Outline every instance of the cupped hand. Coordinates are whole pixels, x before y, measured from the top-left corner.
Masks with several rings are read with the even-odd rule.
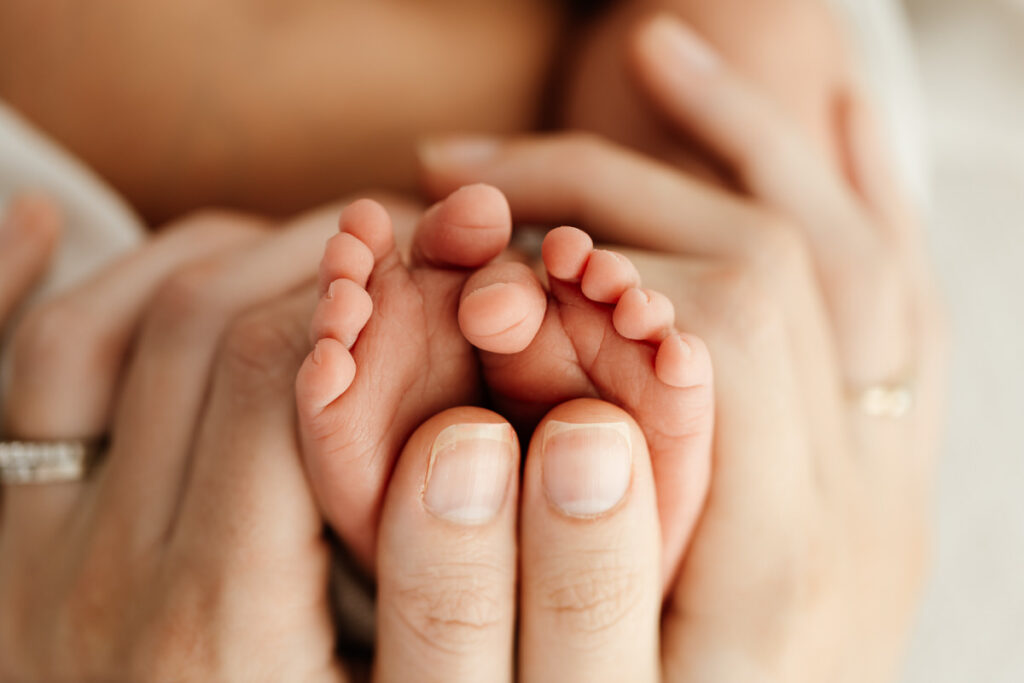
[[[109,436],[108,452],[83,481],[4,487],[0,525],[0,680],[342,680],[327,595],[329,555],[322,533],[321,520],[302,469],[294,431],[293,377],[306,350],[305,326],[316,298],[311,282],[321,249],[333,226],[337,208],[300,219],[280,232],[268,232],[261,220],[210,212],[183,220],[84,285],[29,312],[14,334],[11,385],[4,421],[8,438],[49,439]]]
[[[309,344],[306,331],[316,297],[314,267],[333,228],[335,211],[325,211],[272,233],[249,217],[205,213],[168,228],[142,248],[81,287],[32,311],[15,334],[13,396],[4,419],[11,436],[42,439],[110,433],[110,449],[84,482],[5,487],[0,535],[0,680],[350,680],[337,656],[327,593],[328,556],[319,515],[300,464],[291,383]],[[377,681],[442,680],[521,680],[655,681],[658,668],[660,538],[651,464],[640,428],[622,409],[590,399],[559,406],[542,421],[529,448],[521,484],[517,435],[502,417],[479,408],[454,408],[425,422],[407,443],[387,488],[378,544],[379,623],[374,675]],[[579,476],[590,468],[589,480],[617,494],[583,516],[578,512]],[[464,504],[468,480],[479,495],[473,516],[452,514],[452,505]]]
[[[922,578],[927,552],[928,492],[939,427],[942,381],[942,330],[920,233],[888,168],[864,103],[855,97],[846,103],[843,147],[849,168],[838,170],[771,103],[680,22],[660,16],[638,31],[633,58],[640,85],[668,119],[702,140],[740,181],[742,192],[728,191],[589,135],[568,134],[503,142],[481,138],[436,140],[422,151],[427,185],[439,195],[467,182],[488,182],[505,191],[517,221],[578,224],[602,239],[637,249],[630,253],[649,286],[671,294],[681,325],[706,339],[716,368],[717,424],[712,490],[668,603],[661,633],[662,665],[667,680],[884,680],[896,665]]]

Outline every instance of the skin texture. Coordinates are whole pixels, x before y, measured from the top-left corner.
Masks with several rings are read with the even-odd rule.
[[[924,260],[920,232],[901,197],[863,100],[851,99],[843,132],[844,157],[859,160],[851,169],[836,168],[782,109],[676,18],[650,18],[633,36],[630,46],[638,86],[666,119],[705,142],[743,187],[733,192],[595,137],[576,134],[502,141],[447,139],[427,147],[423,156],[428,185],[441,193],[450,184],[485,181],[503,189],[518,220],[542,223],[576,222],[608,242],[634,245],[627,252],[649,284],[669,295],[682,323],[708,341],[716,371],[715,467],[707,504],[670,597],[660,635],[663,679],[673,681],[887,681],[893,676],[926,564],[928,495],[940,421],[944,348],[940,311]],[[865,414],[853,402],[858,389],[872,383],[897,381],[912,374],[918,399],[910,414],[897,418]]]
[[[296,391],[303,449],[310,475],[326,518],[363,564],[371,567],[381,500],[399,452],[412,430],[442,407],[479,400],[485,383],[500,410],[527,434],[548,410],[573,397],[598,396],[618,403],[635,415],[653,449],[656,481],[666,493],[660,500],[665,580],[673,575],[707,489],[713,402],[709,355],[700,339],[674,331],[672,309],[663,295],[651,294],[662,306],[649,308],[632,264],[613,252],[597,251],[582,231],[564,227],[552,232],[543,244],[547,262],[559,269],[578,263],[577,272],[561,271],[561,282],[549,274],[551,297],[525,265],[512,262],[488,263],[506,247],[511,230],[507,201],[493,186],[473,185],[461,188],[425,212],[414,239],[412,259],[408,267],[399,260],[387,211],[377,203],[361,200],[343,210],[339,233],[328,242],[320,268],[320,297],[310,333],[314,347],[297,376]],[[620,327],[639,334],[637,340],[623,336]],[[469,343],[487,351],[478,358]]]
[[[0,525],[0,680],[290,680],[347,682],[353,679],[336,656],[327,599],[327,547],[300,459],[289,387],[307,344],[307,326],[317,293],[307,280],[332,224],[314,213],[270,233],[245,216],[203,215],[177,225],[77,290],[48,303],[17,329],[14,364],[18,387],[37,386],[34,393],[19,392],[5,419],[10,433],[21,436],[46,419],[53,433],[91,418],[82,401],[56,405],[54,395],[79,391],[87,384],[66,384],[66,377],[88,377],[92,384],[115,387],[112,445],[103,461],[85,481],[53,486],[4,488]],[[527,680],[600,681],[657,670],[660,542],[651,462],[639,426],[620,408],[591,399],[558,406],[540,425],[528,451],[520,494],[516,434],[500,416],[478,408],[456,408],[433,418],[417,429],[404,447],[384,501],[377,569],[380,610],[376,681],[511,681],[515,657]],[[498,427],[506,460],[504,487],[491,517],[466,523],[439,516],[432,471],[438,438],[450,426]],[[574,435],[595,425],[614,434],[630,453],[617,501],[607,510],[584,516],[564,513],[555,494],[577,479],[552,480],[550,422]],[[122,299],[71,338],[61,324],[98,297],[143,283],[147,290]],[[170,444],[145,406],[160,397],[163,418],[190,434]],[[523,555],[522,603],[515,602],[520,551]],[[623,602],[604,586],[635,586]],[[268,276],[268,256],[287,264]],[[513,653],[515,629],[522,646]],[[470,461],[484,452],[470,447]]]

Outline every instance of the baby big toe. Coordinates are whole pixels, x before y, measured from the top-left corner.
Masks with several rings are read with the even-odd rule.
[[[416,232],[413,252],[416,262],[442,268],[473,268],[480,267],[499,255],[508,246],[512,228],[511,212],[507,200],[499,190],[489,185],[477,184],[462,187],[430,208],[424,215]]]
[[[520,263],[506,262],[491,265],[473,274],[467,281],[462,294],[458,316],[460,329],[467,340],[481,350],[504,354],[518,353],[528,347],[541,327],[546,311],[547,297],[536,277],[528,267]]]

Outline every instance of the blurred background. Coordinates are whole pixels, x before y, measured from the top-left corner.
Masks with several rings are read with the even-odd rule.
[[[1024,680],[1024,0],[909,0],[906,7],[920,84],[929,163],[930,225],[933,249],[948,302],[954,338],[947,445],[938,474],[936,563],[908,658],[905,680],[911,683],[1019,683]]]

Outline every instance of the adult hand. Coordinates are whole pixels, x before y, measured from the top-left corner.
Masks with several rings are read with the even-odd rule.
[[[31,312],[14,336],[12,388],[4,420],[11,438],[74,438],[109,433],[109,451],[88,477],[81,481],[4,487],[0,525],[0,680],[340,680],[327,597],[328,556],[319,516],[306,484],[295,443],[291,386],[306,347],[305,326],[315,300],[310,281],[336,212],[267,236],[259,222],[243,217],[204,213],[171,228],[93,280]]]
[[[205,215],[171,228],[97,278],[31,314],[15,337],[15,398],[7,419],[12,435],[82,434],[89,424],[112,435],[107,457],[85,481],[6,487],[0,538],[0,680],[347,680],[336,657],[327,597],[327,555],[319,517],[300,464],[291,391],[294,374],[309,345],[306,332],[316,293],[308,282],[334,221],[312,219],[270,236],[248,218]],[[561,405],[542,422],[531,445],[521,488],[515,432],[501,417],[478,408],[455,408],[429,421],[409,440],[389,486],[380,531],[377,680],[511,681],[516,668],[513,635],[519,623],[518,667],[524,680],[656,680],[661,546],[650,463],[640,430],[626,413],[613,406],[590,400]],[[580,519],[561,497],[586,465],[620,479],[622,497],[601,513]],[[490,476],[498,494],[492,517],[466,525],[444,515],[444,495],[462,499],[459,481]],[[60,376],[95,379],[117,396],[109,424],[76,401],[56,401],[55,394],[81,388],[59,382]],[[89,364],[116,355],[126,368],[117,387],[119,363]],[[519,549],[523,559],[516,595]]]
[[[743,184],[740,196],[598,139],[576,134],[502,142],[489,139],[443,139],[423,148],[427,185],[439,195],[468,182],[489,182],[505,192],[517,220],[575,224],[608,241],[644,249],[631,254],[647,285],[671,295],[682,326],[707,340],[715,364],[718,420],[713,478],[707,505],[669,600],[662,630],[663,669],[667,680],[881,680],[892,674],[921,581],[926,557],[929,484],[939,424],[942,381],[942,334],[921,240],[873,137],[864,105],[856,100],[846,104],[848,174],[828,164],[778,110],[679,22],[665,16],[645,25],[637,35],[635,61],[642,84],[666,117],[701,137]],[[913,380],[917,402],[907,410],[906,393],[884,387]]]

